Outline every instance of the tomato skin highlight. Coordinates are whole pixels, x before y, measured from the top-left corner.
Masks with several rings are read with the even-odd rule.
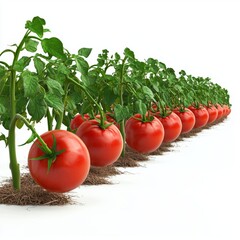
[[[214,122],[217,118],[218,114],[218,112],[215,106],[209,106],[211,107],[206,107],[207,111],[208,111],[209,117],[208,124],[210,124]]]
[[[178,138],[181,133],[182,129],[182,124],[181,120],[177,114],[173,112],[172,112],[166,117],[161,117],[158,113],[157,117],[161,122],[164,128],[165,135],[163,141],[165,143],[167,143],[172,142]]]
[[[195,124],[196,121],[195,116],[191,110],[186,108],[185,108],[183,112],[178,110],[179,109],[175,109],[174,111],[175,115],[176,113],[180,119],[182,123],[182,128],[181,133],[186,133],[190,132],[193,128]]]
[[[100,129],[98,120],[89,120],[81,124],[81,125],[77,130],[76,134],[85,144],[89,150],[91,165],[97,167],[102,167],[110,165],[117,161],[121,154],[123,147],[123,141],[122,136],[118,128],[113,124],[105,129]]]
[[[90,116],[88,114],[84,114],[83,117],[81,114],[77,114],[71,121],[70,124],[70,128],[72,131],[76,131],[79,126],[84,122],[90,119]]]
[[[129,147],[141,153],[149,153],[154,151],[159,148],[163,141],[164,135],[164,130],[163,126],[159,120],[155,117],[154,118],[151,122],[143,122],[138,119],[142,119],[142,116],[139,114],[135,114],[133,117],[129,118],[126,122],[125,128],[126,136],[126,141]]]
[[[90,166],[90,157],[87,148],[83,142],[74,134],[70,132],[63,130],[53,130],[40,135],[50,149],[53,145],[53,135],[55,136],[57,145],[56,152],[65,149],[65,151],[57,156],[56,160],[52,164],[50,170],[48,171],[48,159],[40,160],[30,160],[32,159],[44,155],[43,151],[39,147],[39,141],[37,140],[33,143],[30,149],[28,157],[28,165],[30,173],[34,180],[41,186],[48,191],[53,192],[57,192],[61,193],[70,191],[74,189],[83,183],[87,176],[89,172]]]
[[[208,123],[209,116],[208,112],[204,107],[196,108],[192,106],[188,108],[194,113],[196,121],[194,127],[194,129],[203,127],[204,126]]]

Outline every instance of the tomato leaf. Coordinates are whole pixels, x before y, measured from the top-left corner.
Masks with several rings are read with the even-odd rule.
[[[23,146],[27,144],[32,143],[36,138],[37,137],[36,134],[32,133],[30,137],[28,138],[26,142],[18,146]]]
[[[27,97],[33,97],[38,93],[39,89],[38,77],[29,71],[26,71],[22,73],[23,82],[24,90],[24,96]]]
[[[6,114],[10,108],[10,104],[9,103],[8,98],[5,97],[7,96],[0,96],[0,115]]]
[[[33,32],[37,34],[40,38],[43,37],[44,30],[43,26],[46,24],[45,20],[37,16],[38,17],[34,17],[31,22],[28,20],[25,25],[25,28],[28,29]]]
[[[77,57],[77,55],[75,58],[78,71],[79,71],[82,75],[87,76],[88,74],[89,65],[87,61],[81,57]]]
[[[64,50],[62,42],[57,38],[53,37],[51,38],[46,38],[41,41],[42,48],[44,52],[49,54],[51,56],[65,60],[66,59],[66,55],[64,54]]]
[[[13,67],[13,69],[19,72],[21,72],[30,64],[31,58],[29,57],[24,56],[16,62]]]
[[[129,108],[127,106],[123,106],[119,104],[115,104],[117,105],[114,108],[114,115],[117,122],[121,122],[121,121],[126,119],[129,118],[130,114]]]
[[[8,138],[3,134],[1,134],[0,137],[0,141],[4,141],[7,147],[7,140]]]
[[[153,100],[154,100],[154,95],[152,91],[149,87],[145,86],[143,86],[142,89],[144,94],[149,98]]]
[[[33,40],[29,38],[27,38],[25,42],[25,49],[30,52],[35,52],[37,51],[37,47],[39,43],[38,41]]]
[[[39,75],[42,74],[43,71],[45,67],[45,63],[39,58],[35,56],[33,60],[34,61],[34,65],[36,70]]]
[[[4,105],[0,102],[0,115],[5,113],[6,109]]]
[[[129,58],[132,59],[136,58],[135,57],[134,52],[128,48],[125,48],[124,51],[124,55]]]
[[[43,95],[42,93],[38,93],[34,98],[30,99],[30,100],[27,107],[28,112],[31,116],[33,121],[39,122],[45,115],[47,111],[47,105],[43,97]]]
[[[64,108],[62,100],[62,98],[56,95],[51,93],[47,93],[45,96],[45,100],[48,105],[49,106],[61,112],[63,112]]]
[[[49,93],[59,95],[64,95],[64,91],[61,85],[58,81],[48,78],[48,80],[46,82],[47,85],[49,90]]]
[[[138,100],[138,102],[137,100],[135,104],[136,106],[137,112],[141,114],[143,116],[145,116],[147,111],[147,107],[146,104],[143,103],[142,100]]]
[[[85,57],[86,59],[90,54],[92,50],[92,48],[81,48],[80,50],[79,48],[78,55]]]

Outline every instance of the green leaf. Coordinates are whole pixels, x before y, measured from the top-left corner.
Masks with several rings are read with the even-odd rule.
[[[63,112],[64,108],[63,101],[62,103],[62,98],[54,94],[48,93],[47,93],[45,97],[45,101],[47,102],[48,106],[52,107],[53,108],[58,111]]]
[[[0,102],[0,115],[4,114],[6,111],[6,109],[4,105]]]
[[[30,64],[31,58],[29,57],[24,56],[16,62],[13,67],[14,69],[15,70],[19,72],[21,72]]]
[[[32,135],[27,139],[27,141],[20,145],[18,146],[23,146],[27,144],[32,143],[35,139],[37,137],[35,133],[30,134]]]
[[[32,118],[33,121],[39,122],[45,115],[47,111],[47,105],[44,99],[44,95],[42,93],[38,93],[34,98],[30,99],[29,103],[27,107],[28,112]]]
[[[130,48],[125,48],[124,51],[124,55],[129,58],[134,59],[135,57],[134,52],[129,49]]]
[[[145,115],[147,111],[147,107],[146,104],[143,103],[142,100],[138,100],[138,102],[137,100],[135,104],[136,106],[137,112],[141,114],[141,115]]]
[[[86,59],[90,54],[92,50],[92,48],[81,48],[80,50],[79,48],[78,55],[85,57]]]
[[[33,97],[38,93],[39,89],[38,77],[34,75],[29,71],[26,71],[22,73],[23,82],[24,90],[24,96],[27,97]]]
[[[35,52],[37,51],[37,47],[39,43],[38,41],[33,40],[29,38],[27,38],[25,42],[25,49],[30,52]]]
[[[146,86],[143,86],[142,89],[144,94],[148,96],[146,97],[148,97],[153,100],[154,100],[154,95],[151,89]]]
[[[89,65],[88,62],[81,57],[75,57],[76,62],[78,71],[82,74],[82,75],[87,76],[88,74]]]
[[[38,74],[42,74],[43,71],[45,67],[45,63],[39,58],[35,56],[34,59],[33,58],[35,68]]]
[[[51,38],[47,38],[43,39],[41,43],[43,51],[48,54],[57,58],[64,59],[64,60],[66,59],[66,55],[64,54],[64,50],[62,42],[57,38],[53,37]]]
[[[58,94],[63,95],[64,95],[64,91],[61,85],[58,81],[48,78],[48,80],[46,82],[47,85],[50,93],[53,94],[60,95]]]
[[[64,75],[69,75],[71,71],[70,70],[69,68],[62,63],[60,63],[58,67],[58,71],[61,73],[66,74]]]
[[[8,138],[3,134],[1,134],[0,137],[0,141],[4,141],[7,147],[7,140]]]
[[[125,120],[129,118],[130,114],[129,110],[127,106],[123,106],[119,104],[115,104],[117,105],[114,108],[114,115],[117,122],[122,122],[120,121]]]
[[[33,32],[37,34],[40,38],[43,37],[44,30],[43,26],[46,24],[45,20],[37,16],[33,18],[32,21],[29,21],[29,19],[26,23],[25,28],[28,29]]]
[[[8,98],[5,96],[0,96],[0,115],[6,114],[10,108],[10,106]]]

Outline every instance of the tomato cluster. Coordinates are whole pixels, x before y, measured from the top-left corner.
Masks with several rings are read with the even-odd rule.
[[[76,54],[71,54],[57,37],[44,38],[44,33],[48,31],[45,27],[46,21],[39,17],[34,17],[31,21],[27,21],[25,26],[26,32],[19,44],[13,44],[14,49],[5,49],[0,56],[10,51],[13,55],[13,61],[9,63],[0,60],[0,123],[8,132],[8,136],[1,134],[0,139],[5,141],[9,148],[10,165],[13,179],[13,185],[16,190],[20,190],[20,169],[16,159],[15,126],[21,128],[25,123],[32,133],[26,144],[35,141],[30,149],[28,161],[30,172],[35,181],[49,191],[62,192],[69,191],[80,185],[88,174],[90,166],[99,167],[111,165],[119,159],[120,155],[124,157],[126,144],[133,150],[144,154],[148,154],[158,149],[164,143],[174,142],[181,134],[188,133],[197,128],[201,128],[227,117],[231,111],[230,97],[227,90],[212,82],[210,78],[194,77],[183,70],[178,73],[157,59],[149,58],[143,61],[136,58],[132,50],[125,48],[122,56],[118,53],[110,54],[106,48],[99,54],[95,63],[90,66],[87,59],[91,52],[92,48],[80,48]],[[39,136],[33,126],[44,118],[47,119],[48,132]],[[28,67],[31,62],[34,67],[31,71]],[[42,49],[38,53],[38,44]],[[64,125],[67,129],[61,130]],[[23,55],[26,50],[27,54]]]

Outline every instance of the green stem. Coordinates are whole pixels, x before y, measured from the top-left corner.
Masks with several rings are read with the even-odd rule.
[[[50,112],[48,108],[47,111],[47,119],[48,131],[51,131],[53,126],[53,117],[52,117]]]
[[[71,82],[77,86],[82,90],[83,90],[86,95],[97,107],[99,111],[100,115],[100,122],[99,127],[102,129],[106,129],[106,127],[109,126],[105,124],[105,120],[106,120],[105,114],[101,105],[96,101],[95,100],[84,86],[83,86],[78,82],[76,82],[73,78],[69,77],[68,78]]]
[[[124,91],[124,71],[125,63],[127,59],[126,57],[125,57],[122,62],[122,66],[120,74],[119,89],[120,103],[123,107],[124,103],[123,95]],[[125,142],[126,140],[125,127],[125,120],[123,119],[120,123],[120,130],[123,140],[123,149],[121,155],[123,158],[125,155],[126,146]]]
[[[17,162],[16,152],[15,135],[15,127],[11,128],[10,126],[8,137],[9,154],[10,158],[10,167],[12,174],[13,184],[13,188],[16,190],[20,190],[21,186],[20,179],[20,170],[19,165]],[[16,72],[13,68],[13,67],[18,60],[21,51],[25,42],[26,37],[29,35],[30,31],[27,31],[24,36],[22,40],[18,46],[14,55],[14,57],[11,68],[10,83],[10,120],[11,122],[14,118],[16,114],[16,98],[15,94],[16,82]]]
[[[39,141],[41,145],[41,146],[44,150],[45,153],[51,155],[52,153],[52,151],[47,145],[44,141],[39,135],[36,131],[34,127],[29,123],[27,119],[20,114],[16,114],[14,118],[12,120],[10,125],[10,129],[14,129],[16,124],[16,122],[19,118],[27,127],[27,128],[31,130],[32,132],[36,137]]]

